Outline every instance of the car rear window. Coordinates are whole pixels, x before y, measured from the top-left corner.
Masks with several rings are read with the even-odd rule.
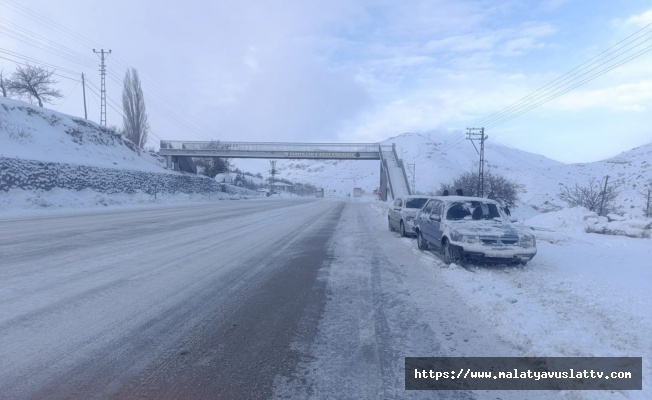
[[[408,199],[406,202],[406,208],[417,208],[419,209],[423,207],[427,200],[427,198],[415,198],[413,199]]]
[[[463,202],[453,203],[448,209],[446,215],[446,219],[451,220],[460,220],[470,216],[473,220],[492,219],[496,217],[500,218],[501,216],[497,206],[492,203],[483,203],[476,201],[471,202]]]

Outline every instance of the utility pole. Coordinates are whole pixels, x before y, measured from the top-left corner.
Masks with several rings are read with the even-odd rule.
[[[479,171],[478,197],[483,197],[484,181],[484,141],[489,137],[484,135],[484,127],[481,128],[467,128],[467,139],[472,141],[474,147],[480,156]],[[480,141],[480,150],[478,150],[474,143],[475,139]]]
[[[270,184],[270,190],[272,194],[274,192],[274,188],[275,176],[277,172],[276,167],[276,160],[270,160],[270,163],[271,167],[270,172],[272,176]]]
[[[94,49],[93,48],[93,52],[100,55],[101,65],[100,63],[101,86],[101,114],[100,125],[106,126],[106,94],[105,79],[106,73],[105,60],[108,55],[112,53],[110,49],[106,53],[102,48],[99,52]]]
[[[86,104],[85,85],[85,80],[84,73],[82,73],[81,76],[82,80],[83,94],[84,107],[85,119],[87,119],[87,108]]]
[[[602,193],[601,203],[600,204],[599,215],[602,216],[603,212],[604,201],[605,199],[607,184],[609,178],[608,174],[605,179],[605,182],[604,187]]]

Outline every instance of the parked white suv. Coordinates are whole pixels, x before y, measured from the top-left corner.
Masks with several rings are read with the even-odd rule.
[[[391,232],[392,231],[398,230],[403,237],[410,235],[415,235],[414,226],[414,218],[417,211],[420,210],[430,197],[424,196],[413,195],[395,199],[393,204],[388,213],[388,226]]]
[[[535,256],[537,252],[534,236],[514,226],[496,201],[483,198],[458,196],[438,196],[430,198],[417,215],[415,221],[418,248],[423,250],[432,249],[441,251],[446,265],[455,262],[473,262],[497,264],[525,264]]]

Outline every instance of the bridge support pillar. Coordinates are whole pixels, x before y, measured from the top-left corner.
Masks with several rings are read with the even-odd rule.
[[[172,167],[172,157],[171,155],[167,155],[166,158],[166,169],[171,169]]]
[[[388,195],[387,172],[384,166],[383,160],[381,160],[380,165],[380,179],[379,194],[380,198],[382,201],[386,201],[388,196]]]

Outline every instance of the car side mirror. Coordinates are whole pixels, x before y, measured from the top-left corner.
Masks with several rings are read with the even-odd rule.
[[[441,219],[441,217],[440,216],[435,214],[431,214],[429,217],[430,220],[436,221],[440,221]]]

